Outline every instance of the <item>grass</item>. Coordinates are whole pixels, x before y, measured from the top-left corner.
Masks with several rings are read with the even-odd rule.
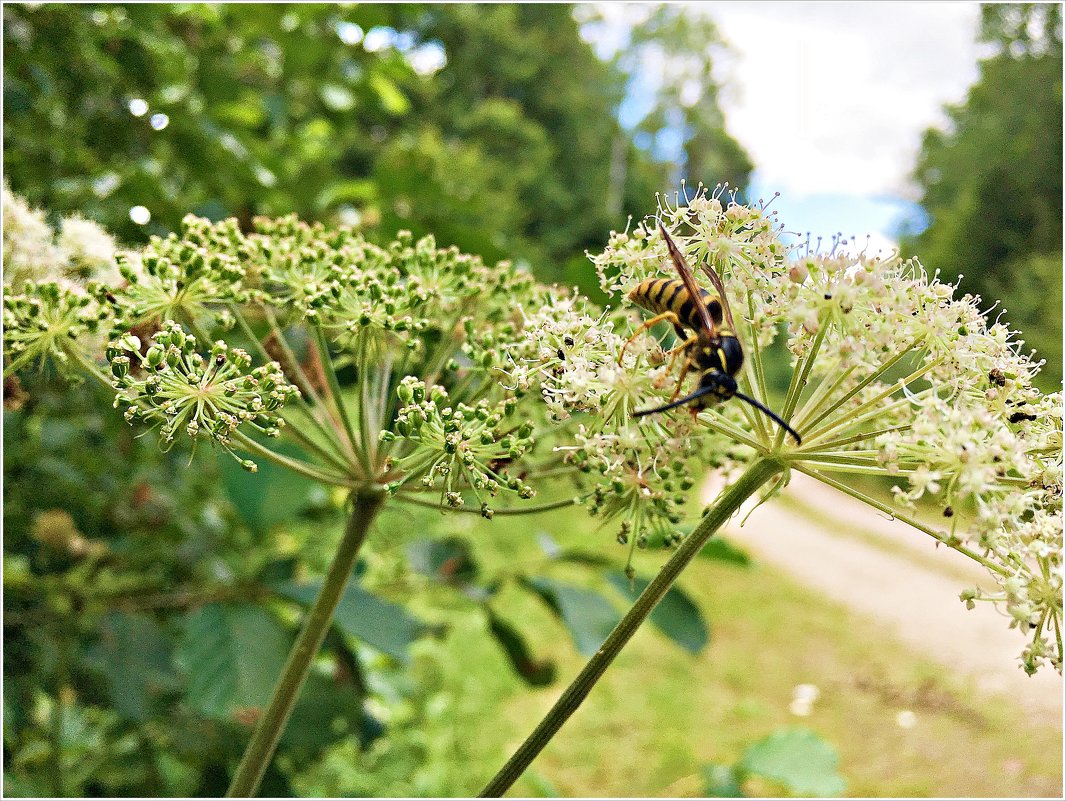
[[[748,745],[784,725],[809,727],[837,748],[848,796],[1061,796],[1062,786],[1062,731],[1027,720],[1021,711],[979,694],[944,669],[892,640],[865,619],[799,585],[768,566],[739,567],[698,559],[682,579],[682,587],[697,601],[712,627],[712,644],[699,656],[688,654],[650,627],[639,632],[585,703],[511,791],[514,796],[699,796],[704,792],[700,772],[704,763],[736,761]],[[419,721],[419,748],[399,756],[405,770],[346,751],[331,783],[311,782],[300,789],[313,794],[351,794],[351,770],[384,771],[359,789],[390,795],[474,795],[528,733],[583,664],[563,627],[539,601],[513,588],[503,590],[493,607],[525,633],[537,657],[555,659],[559,670],[556,684],[539,690],[522,686],[490,637],[479,613],[454,601],[445,616],[437,601],[424,605],[422,617],[446,619],[452,626],[423,670],[434,712]],[[421,517],[408,530],[445,530],[469,538],[486,571],[532,569],[545,561],[536,536],[549,531],[560,543],[625,560],[611,531],[577,510],[531,518],[508,518],[483,524],[475,516]],[[817,685],[822,693],[809,717],[798,718],[788,711],[794,687],[802,682]],[[662,552],[639,553],[637,572],[649,576],[665,558]],[[895,721],[901,710],[915,712],[915,727],[903,729]],[[754,794],[773,795],[781,791],[770,785],[750,786]]]

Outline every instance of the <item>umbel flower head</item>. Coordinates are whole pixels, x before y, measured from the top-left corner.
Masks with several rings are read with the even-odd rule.
[[[71,363],[80,364],[90,359],[90,352],[103,341],[97,334],[106,330],[111,311],[97,300],[102,285],[113,281],[116,275],[114,241],[98,224],[77,216],[62,218],[58,237],[44,211],[32,208],[23,198],[11,192],[5,182],[3,187],[4,373],[6,377],[29,365],[43,366],[49,364],[63,371]]]
[[[676,278],[658,224],[664,224],[698,275],[702,264],[710,265],[722,278],[746,357],[736,376],[741,391],[775,411],[803,437],[800,445],[759,411],[734,399],[692,414],[684,408],[634,419],[631,411],[665,405],[677,383],[678,364],[670,368],[659,340],[650,333],[620,360],[620,344],[641,318],[555,306],[532,321],[525,361],[513,372],[517,382],[538,370],[544,398],[555,417],[597,409],[601,415],[567,457],[609,479],[591,498],[596,509],[623,516],[623,534],[648,528],[648,519],[671,519],[663,503],[684,473],[667,469],[691,454],[728,469],[758,457],[775,459],[787,468],[767,496],[781,487],[792,469],[804,473],[906,520],[937,541],[968,555],[988,568],[989,580],[961,594],[967,604],[994,602],[1028,639],[1021,661],[1027,673],[1048,662],[1061,671],[1063,563],[1062,474],[1062,395],[1044,395],[1032,384],[1039,367],[1002,322],[987,323],[974,296],[962,296],[915,260],[843,250],[794,253],[780,241],[781,228],[765,208],[737,204],[721,192],[701,192],[683,204],[660,204],[654,219],[612,236],[604,252],[591,257],[604,290],[618,298],[623,311],[631,305],[627,294],[645,278]],[[782,337],[793,369],[784,396],[771,395],[767,350]],[[560,339],[582,344],[579,357],[553,351]],[[935,509],[942,523],[930,526],[919,512]],[[884,493],[868,490],[870,478],[883,478]],[[853,475],[865,479],[861,487],[848,482]]]
[[[529,274],[508,262],[490,266],[453,248],[438,248],[432,236],[416,240],[405,231],[384,248],[369,242],[354,228],[304,224],[292,217],[275,220],[257,219],[253,232],[243,232],[234,219],[215,223],[188,215],[177,234],[154,238],[139,252],[119,255],[122,286],[28,283],[22,292],[5,294],[5,356],[9,373],[49,360],[63,369],[73,366],[110,385],[129,423],[159,429],[162,448],[181,440],[210,439],[253,470],[256,464],[243,453],[273,460],[310,477],[348,488],[379,484],[400,501],[493,513],[492,503],[533,499],[537,470],[527,461],[548,422],[537,393],[510,386],[498,365],[511,360],[524,341],[522,321],[542,295]],[[283,457],[264,443],[287,433],[303,454]],[[112,332],[107,350],[86,337],[93,329]],[[83,262],[100,250],[84,247]]]
[[[26,282],[19,292],[5,286],[3,315],[5,378],[26,366],[51,364],[62,370],[72,362],[76,364],[88,360],[87,351],[102,322],[108,319],[108,311],[83,287],[62,279],[58,281]]]
[[[164,446],[169,447],[181,431],[195,439],[202,432],[232,453],[232,436],[243,425],[267,437],[277,437],[284,422],[279,413],[281,408],[299,394],[299,390],[287,381],[276,361],[251,369],[252,358],[245,350],[230,347],[222,340],[213,343],[207,359],[196,350],[196,338],[171,321],[154,335],[145,353],[141,354],[141,342],[130,333],[108,346],[107,353],[117,393],[114,407],[123,409],[127,422],[141,421],[159,427]],[[254,472],[256,463],[233,455],[244,467]]]
[[[403,232],[385,246],[372,245],[356,229],[259,219],[254,230],[188,217],[180,231],[123,260],[124,286],[98,288],[43,281],[5,292],[5,374],[50,360],[62,368],[78,367],[113,387],[130,422],[158,427],[165,448],[181,437],[210,439],[235,455],[238,450],[340,487],[381,486],[397,501],[494,515],[581,502],[632,548],[676,543],[684,533],[684,505],[694,481],[710,466],[733,470],[755,459],[770,459],[783,469],[768,498],[796,469],[884,510],[984,565],[990,580],[963,592],[965,603],[991,602],[1028,638],[1022,661],[1028,671],[1062,662],[1062,402],[1034,388],[1035,363],[1002,323],[987,323],[975,297],[962,297],[915,261],[844,251],[792,253],[767,210],[701,192],[684,205],[660,205],[655,220],[612,235],[605,251],[592,257],[603,288],[619,302],[603,310],[573,292],[540,285],[507,261],[494,265]],[[639,416],[693,387],[678,380],[689,352],[646,332],[629,341],[640,320],[628,293],[648,277],[676,278],[658,224],[664,224],[699,277],[705,264],[721,275],[745,357],[735,376],[740,391],[780,416],[803,437],[799,445],[771,418],[739,400]],[[107,325],[113,330],[108,374],[90,350],[92,329]],[[263,444],[277,434],[289,436],[302,455],[286,457]],[[775,392],[771,363],[792,369],[784,392]],[[568,497],[536,506],[529,499],[562,486]],[[867,489],[870,478],[884,481],[884,493]],[[933,508],[938,524],[923,522]]]

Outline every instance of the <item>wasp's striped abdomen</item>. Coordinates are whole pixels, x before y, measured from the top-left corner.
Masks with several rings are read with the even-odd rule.
[[[659,314],[669,311],[674,313],[683,325],[694,331],[699,331],[701,327],[696,307],[682,281],[678,279],[655,278],[646,279],[631,290],[628,296],[631,301],[648,311]],[[701,288],[698,302],[704,304],[716,326],[721,324],[723,315],[721,304],[715,296]]]

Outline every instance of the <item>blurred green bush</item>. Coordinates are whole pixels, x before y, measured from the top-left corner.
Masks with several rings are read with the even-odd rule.
[[[678,8],[658,10],[614,61],[603,62],[583,40],[569,5],[515,5],[109,4],[70,6],[47,4],[4,8],[4,144],[6,173],[13,189],[54,214],[79,211],[130,244],[173,230],[188,211],[213,219],[294,213],[307,220],[337,218],[389,236],[402,227],[487,258],[525,258],[546,278],[574,280],[586,276],[584,248],[599,245],[628,213],[643,214],[645,199],[691,172],[697,180],[745,185],[752,166],[745,153],[726,132],[708,56],[701,57],[700,102],[683,107],[678,85],[666,82],[638,130],[623,130],[616,113],[641,50],[690,29],[708,48],[719,40],[712,22],[688,23]],[[657,133],[668,128],[681,131],[682,151],[666,154],[653,147]],[[131,221],[130,209],[141,205],[152,214],[146,225]],[[633,144],[641,134],[653,145]]]

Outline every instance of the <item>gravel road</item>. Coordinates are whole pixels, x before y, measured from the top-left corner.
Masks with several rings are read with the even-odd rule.
[[[964,587],[987,582],[985,570],[966,557],[937,544],[929,536],[900,521],[892,519],[833,488],[796,473],[783,495],[758,507],[741,527],[747,507],[726,527],[725,536],[760,559],[866,617],[915,650],[971,679],[977,689],[1023,705],[1032,716],[1063,727],[1063,678],[1047,668],[1030,678],[1020,669],[1017,656],[1025,642],[1019,631],[1008,629],[1006,619],[988,603],[969,611],[957,598]],[[702,489],[705,502],[712,500],[722,484],[713,475]]]

